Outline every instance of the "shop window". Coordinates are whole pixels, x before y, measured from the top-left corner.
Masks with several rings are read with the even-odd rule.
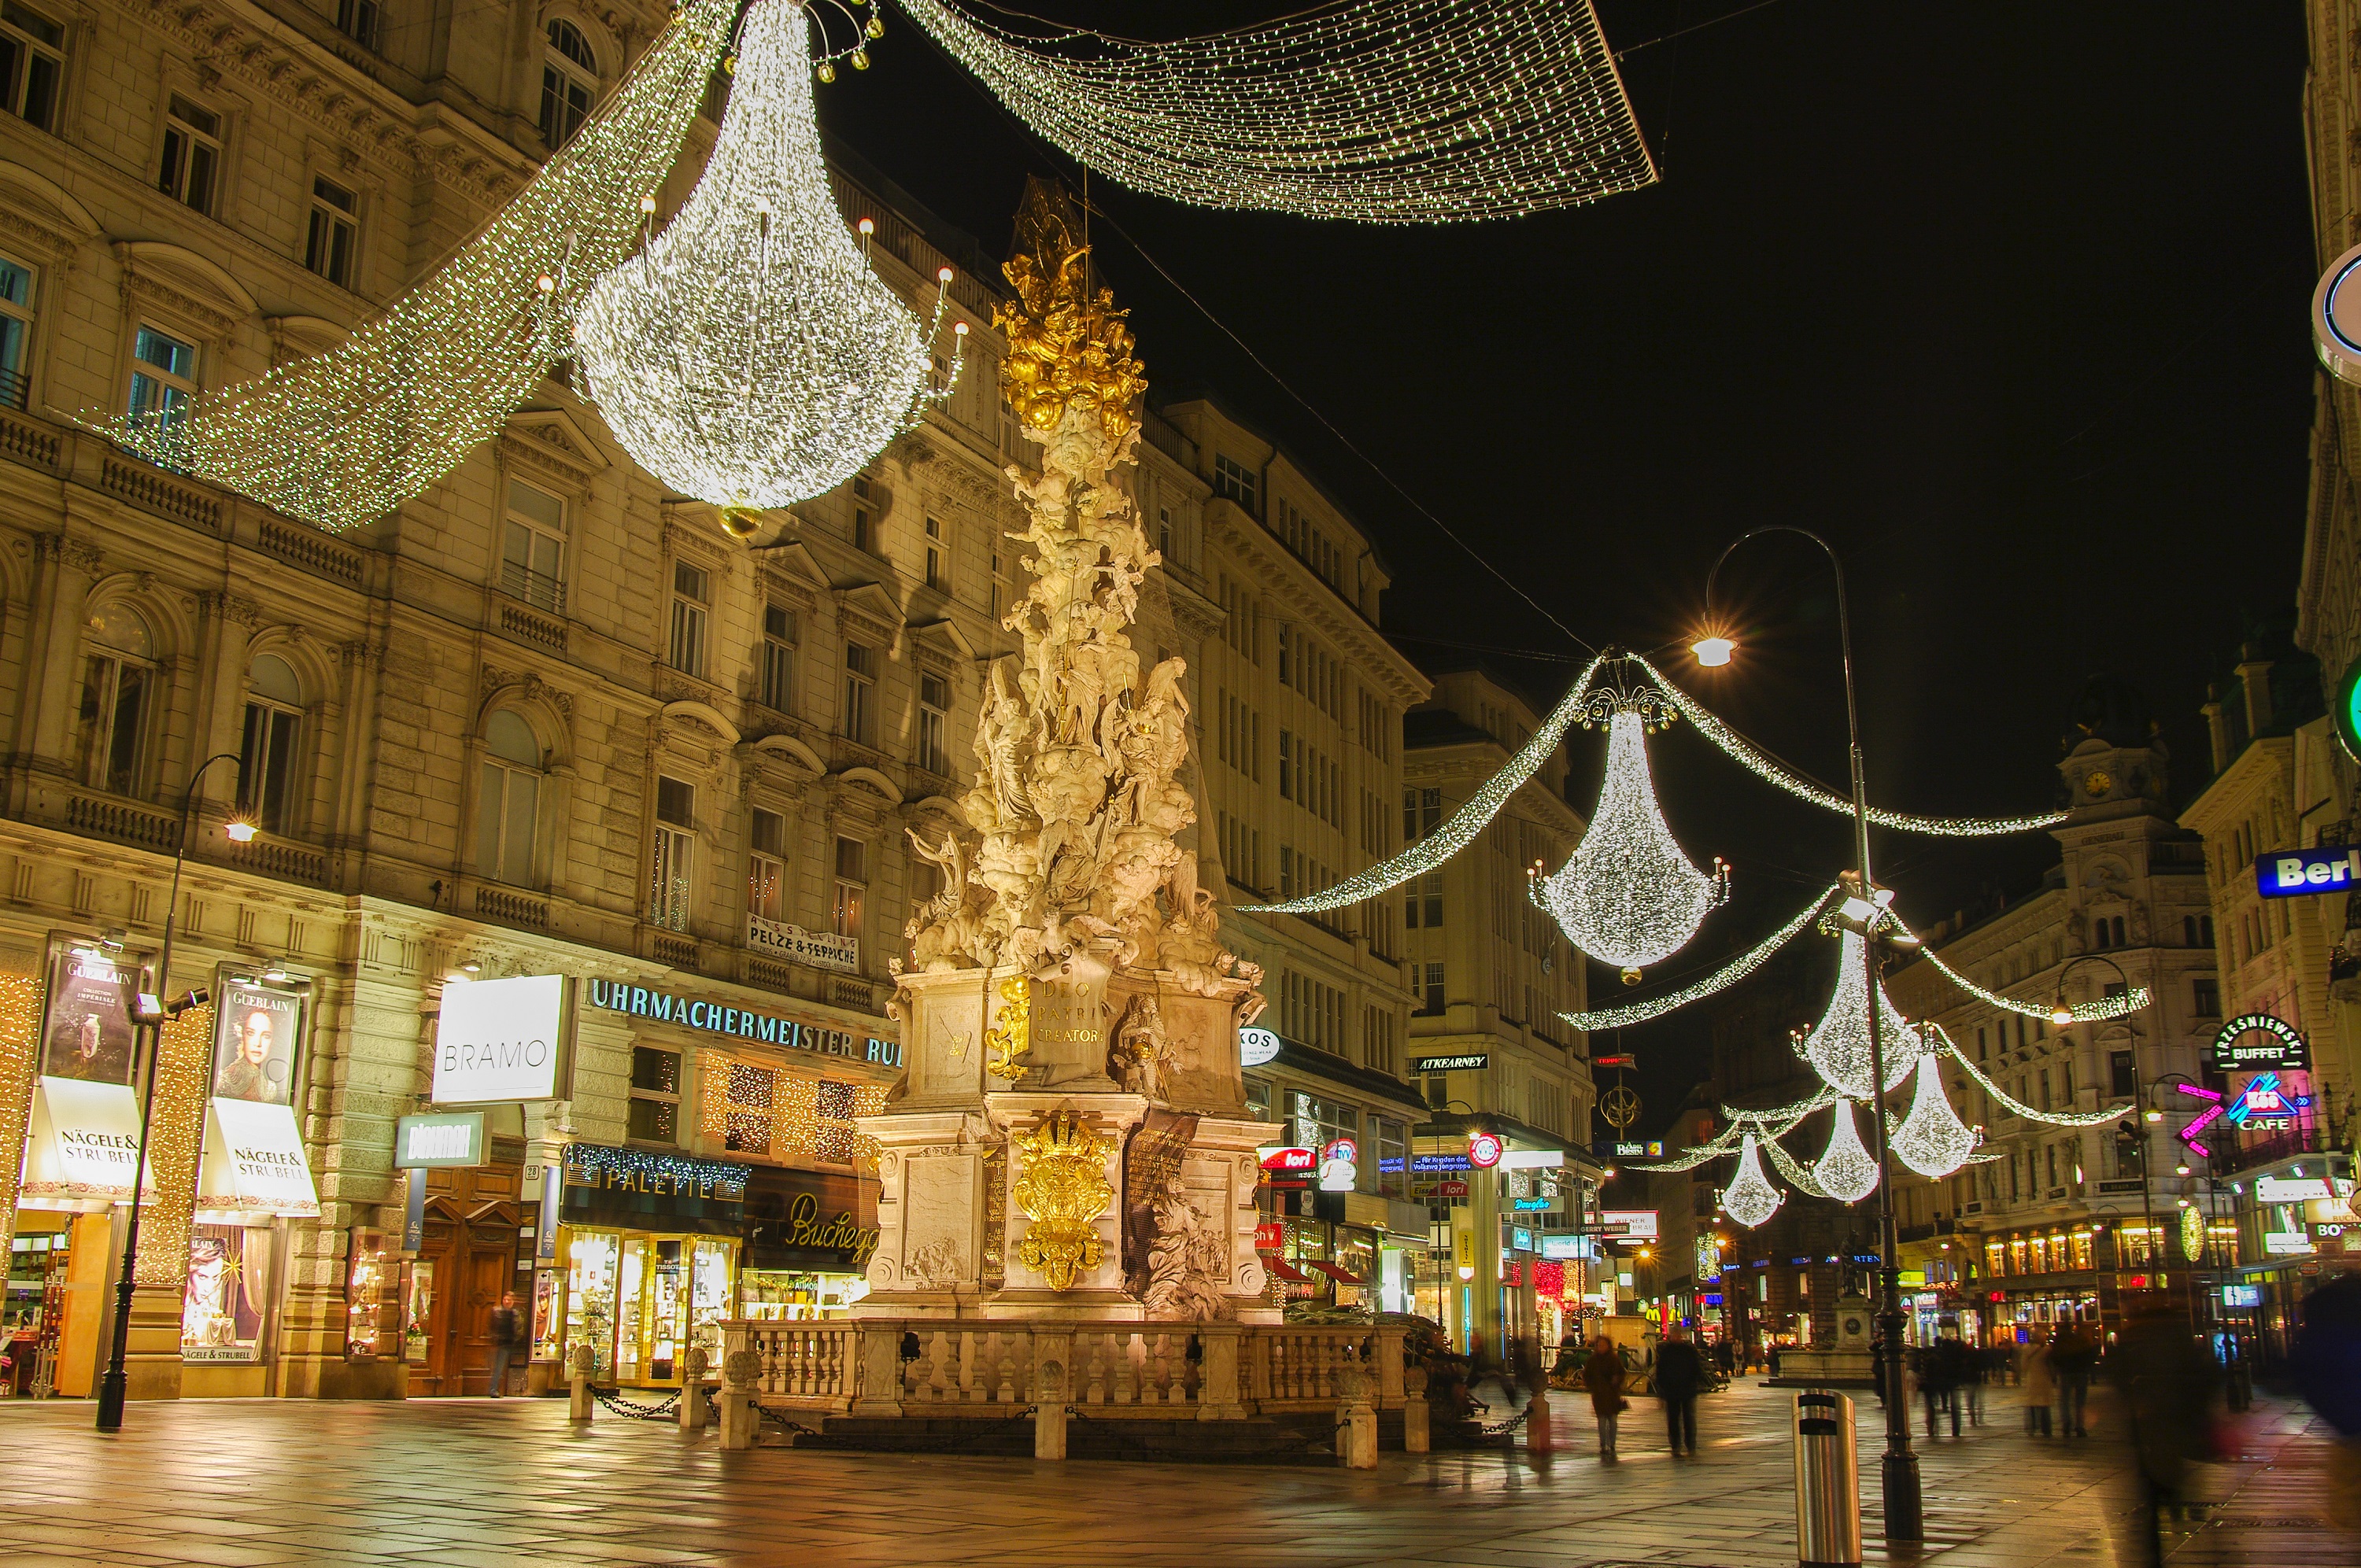
[[[950,699],[949,679],[938,674],[921,674],[916,761],[921,770],[939,775],[949,774],[946,733]]]
[[[35,305],[35,275],[29,268],[0,255],[0,405],[22,410],[27,406],[30,344]]]
[[[481,876],[516,885],[532,885],[543,766],[543,749],[530,723],[511,709],[500,709],[488,719],[478,807],[477,867]]]
[[[729,1151],[765,1157],[774,1156],[774,1129],[777,1118],[780,1074],[771,1069],[732,1060],[724,1067],[726,1108],[723,1115],[722,1145]]]
[[[502,592],[553,613],[566,609],[563,566],[567,532],[565,503],[559,497],[521,480],[511,479],[507,482],[503,527]]]
[[[581,30],[569,21],[554,17],[544,29],[548,46],[544,58],[540,129],[544,144],[553,150],[570,141],[588,116],[597,95],[599,72],[595,54]]]
[[[2137,1080],[2135,1052],[2129,1049],[2117,1049],[2109,1052],[2110,1092],[2111,1098],[2123,1099],[2136,1098],[2137,1093]]]
[[[1408,1139],[1406,1126],[1399,1122],[1380,1119],[1373,1121],[1371,1142],[1374,1146],[1378,1173],[1378,1190],[1383,1196],[1393,1199],[1405,1199],[1408,1194]]]
[[[156,678],[150,638],[143,620],[126,606],[110,605],[93,620],[86,636],[85,678],[78,721],[78,749],[83,783],[116,795],[136,795],[142,781],[148,707]]]
[[[192,1228],[180,1350],[183,1363],[253,1363],[261,1360],[263,1331],[277,1284],[274,1228],[268,1224],[248,1228],[233,1225],[200,1223]]]
[[[64,27],[15,3],[0,4],[0,108],[45,131],[52,131],[63,73]]]
[[[774,922],[783,920],[786,877],[785,818],[779,814],[755,807],[752,813],[749,863],[748,914]]]
[[[842,726],[843,736],[862,745],[875,745],[875,684],[877,676],[878,653],[875,648],[848,640],[845,650]]]
[[[710,589],[709,574],[685,562],[675,562],[667,662],[672,668],[700,679],[705,674],[707,630]]]
[[[305,268],[340,287],[351,289],[358,249],[357,200],[354,192],[324,178],[314,177],[307,232]]]
[[[300,825],[295,797],[299,785],[298,745],[302,715],[302,695],[299,679],[284,659],[267,653],[257,656],[249,668],[241,750],[240,774],[244,808],[255,825],[269,834],[286,834]]]
[[[795,652],[798,638],[798,619],[796,610],[775,603],[765,605],[761,661],[759,702],[776,712],[789,714],[795,712],[794,693]]]
[[[675,1146],[678,1143],[681,1057],[677,1052],[645,1047],[633,1047],[628,1129],[631,1140]]]
[[[832,910],[835,935],[858,938],[863,934],[866,882],[864,843],[855,839],[838,837],[835,841],[835,889]]]
[[[158,183],[160,192],[203,214],[213,213],[222,159],[222,127],[220,116],[176,93],[170,96]]]
[[[694,826],[695,788],[686,782],[660,776],[657,782],[656,822],[652,856],[650,920],[656,926],[676,931],[687,930],[690,911],[695,839]]]

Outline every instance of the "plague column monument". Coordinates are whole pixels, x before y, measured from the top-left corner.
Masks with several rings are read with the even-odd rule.
[[[1022,651],[993,665],[975,740],[977,774],[962,803],[972,837],[917,846],[944,873],[940,893],[908,925],[911,963],[895,966],[907,1078],[902,1097],[859,1125],[879,1146],[879,1241],[855,1316],[1195,1323],[1277,1321],[1253,1242],[1258,1146],[1270,1129],[1245,1113],[1236,1032],[1261,1011],[1260,971],[1220,948],[1214,899],[1178,837],[1197,817],[1182,775],[1191,740],[1180,658],[1143,672],[1128,637],[1143,577],[1158,563],[1116,472],[1135,461],[1141,376],[1131,336],[1107,290],[1093,290],[1078,213],[1060,191],[1030,181],[1005,275],[1017,298],[999,314],[1010,345],[1002,386],[1041,459],[1039,478],[1007,470],[1030,517],[1020,540],[1032,587],[1005,621]]]

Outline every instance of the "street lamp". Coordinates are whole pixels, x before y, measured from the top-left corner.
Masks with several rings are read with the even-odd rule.
[[[2088,953],[2070,958],[2059,972],[2050,1020],[2053,1025],[2062,1030],[2071,1025],[2076,1020],[2066,999],[2065,983],[2068,975],[2078,965],[2088,962],[2103,962],[2115,971],[2127,992],[2132,989],[2132,982],[2126,971],[2115,960],[2103,954]]]
[[[136,1262],[141,1212],[139,1194],[147,1167],[153,1120],[153,1102],[161,1026],[166,1020],[210,1000],[208,992],[193,989],[169,1003],[144,992],[138,999],[134,1022],[146,1033],[146,1069],[137,1156],[132,1173],[132,1191],[112,1329],[110,1356],[98,1390],[96,1430],[116,1431],[122,1427],[126,1401],[128,1329],[134,1296]],[[160,988],[168,983],[175,928],[179,889],[197,791],[206,772],[221,761],[242,762],[238,753],[225,752],[210,757],[196,769],[185,792],[175,840],[175,856],[160,950],[153,982]],[[225,828],[233,842],[250,842],[256,829],[242,809]]]
[[[1881,1253],[1877,1357],[1883,1397],[1887,1442],[1881,1467],[1885,1539],[1890,1542],[1923,1540],[1923,1500],[1918,1462],[1911,1445],[1910,1417],[1904,1387],[1902,1343],[1904,1327],[1891,1151],[1886,1129],[1883,1031],[1878,1001],[1886,953],[1892,948],[1916,946],[1884,907],[1893,895],[1876,887],[1872,873],[1863,756],[1860,732],[1844,572],[1838,554],[1820,534],[1795,525],[1775,524],[1750,531],[1726,547],[1708,574],[1704,598],[1708,624],[1711,624],[1714,583],[1722,565],[1738,547],[1756,537],[1775,532],[1796,533],[1820,547],[1834,571],[1849,746],[1857,869],[1841,876],[1847,896],[1837,921],[1861,933],[1866,974],[1872,1121],[1875,1135]],[[1730,663],[1736,643],[1722,632],[1710,630],[1690,647],[1700,666],[1719,667]]]

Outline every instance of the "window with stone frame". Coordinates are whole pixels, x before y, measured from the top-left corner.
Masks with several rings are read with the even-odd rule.
[[[32,8],[6,0],[0,4],[0,108],[44,131],[53,131],[65,68],[65,29],[61,25]]]
[[[252,824],[266,833],[284,836],[301,826],[297,797],[302,784],[300,745],[304,714],[302,685],[292,667],[281,657],[268,652],[258,655],[248,667],[240,754],[241,805]]]
[[[947,676],[934,673],[920,673],[919,698],[914,762],[919,769],[939,775],[947,775],[950,771],[947,740],[951,685]]]
[[[598,97],[600,75],[596,55],[581,29],[567,19],[553,18],[546,24],[539,126],[544,144],[554,151],[571,140],[589,115]]]
[[[496,710],[488,719],[478,802],[477,868],[480,876],[515,885],[534,885],[538,815],[544,779],[544,755],[538,735],[529,721],[513,709]]]
[[[221,115],[176,92],[169,96],[157,182],[159,192],[209,216],[214,212],[221,179],[223,158],[223,123]]]
[[[651,870],[649,919],[655,926],[675,931],[687,930],[692,902],[695,848],[695,791],[692,784],[659,775],[656,793],[656,817]]]
[[[92,619],[85,633],[83,690],[78,716],[76,750],[83,784],[120,795],[138,795],[144,784],[151,698],[159,686],[150,634],[145,621],[129,607],[112,603]]]
[[[628,1113],[628,1136],[633,1141],[677,1146],[681,1071],[681,1053],[650,1047],[633,1047]]]
[[[307,269],[338,286],[349,289],[353,287],[359,246],[358,199],[354,192],[325,178],[314,176],[308,219],[304,264]]]
[[[785,715],[796,712],[795,691],[796,652],[799,638],[799,618],[796,609],[774,601],[765,602],[757,699],[763,706]]]
[[[749,840],[748,914],[772,921],[785,921],[787,876],[785,817],[756,806],[752,810]]]

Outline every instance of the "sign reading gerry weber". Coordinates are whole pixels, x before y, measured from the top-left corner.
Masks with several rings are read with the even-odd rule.
[[[569,1224],[722,1235],[740,1234],[751,1168],[674,1155],[588,1144],[572,1144],[566,1147],[560,1221]]]
[[[876,1184],[842,1173],[759,1168],[752,1172],[745,1190],[744,1267],[852,1274],[863,1270],[879,1237],[875,1221]]]

